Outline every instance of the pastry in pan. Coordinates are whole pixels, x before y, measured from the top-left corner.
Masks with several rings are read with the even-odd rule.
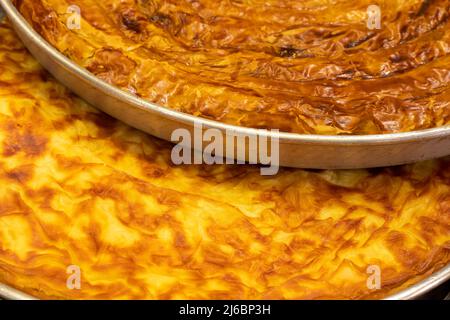
[[[450,263],[450,158],[397,167],[368,170],[341,171],[282,169],[276,177],[262,177],[257,166],[222,165],[174,166],[170,160],[171,145],[129,127],[89,106],[58,83],[31,57],[6,22],[0,25],[0,185],[0,281],[39,298],[96,299],[354,299],[381,298],[405,288],[429,276]]]
[[[297,133],[332,134],[370,134],[406,132],[450,124],[450,0],[379,0],[372,15],[374,1],[324,0],[103,0],[15,0],[16,6],[35,29],[48,41],[67,56],[105,81],[155,103],[186,113],[235,125]]]

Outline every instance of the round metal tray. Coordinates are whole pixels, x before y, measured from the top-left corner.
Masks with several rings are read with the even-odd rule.
[[[31,52],[44,67],[60,81],[77,94],[96,107],[128,124],[158,137],[169,141],[174,130],[182,128],[193,132],[194,124],[201,125],[203,129],[215,128],[220,130],[225,138],[228,135],[233,138],[238,135],[249,136],[265,136],[279,141],[279,165],[284,166],[321,169],[341,169],[364,168],[397,165],[450,155],[450,126],[397,134],[335,136],[280,133],[228,125],[179,112],[154,104],[104,82],[66,57],[48,43],[36,32],[30,26],[9,0],[0,0],[1,4],[19,36]],[[245,153],[257,152],[246,140]]]

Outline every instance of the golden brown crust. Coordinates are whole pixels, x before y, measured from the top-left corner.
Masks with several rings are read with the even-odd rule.
[[[388,169],[346,171],[311,171],[282,169],[278,176],[270,178],[259,176],[259,168],[252,166],[171,166],[169,145],[105,116],[72,95],[48,75],[25,50],[7,24],[0,24],[0,186],[0,281],[42,298],[185,299],[258,299],[379,298],[411,285],[450,262],[450,158]],[[381,269],[381,291],[369,290],[366,285],[368,265],[378,265]],[[82,271],[81,290],[67,290],[67,268],[76,264]]]
[[[243,1],[199,0],[138,0],[22,0],[16,2],[21,12],[46,39],[72,59],[106,81],[159,104],[191,114],[241,126],[278,129],[290,132],[328,134],[365,134],[403,132],[450,124],[450,0],[400,0],[378,1],[382,14],[382,30],[368,30],[366,20],[366,10],[374,1],[340,1],[255,0]],[[80,30],[67,30],[68,5],[79,5],[83,18]]]

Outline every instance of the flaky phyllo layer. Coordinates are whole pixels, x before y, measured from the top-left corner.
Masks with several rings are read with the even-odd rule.
[[[273,129],[289,132],[327,134],[365,134],[405,132],[450,124],[450,0],[384,0],[380,1],[364,0],[251,0],[241,1],[219,0],[15,0],[16,5],[33,27],[60,51],[105,81],[154,102],[179,111],[240,126]],[[369,28],[368,7],[379,4],[380,29]],[[73,28],[73,12],[81,12],[81,24]]]
[[[379,298],[409,286],[449,263],[450,259],[450,161],[444,159],[385,169],[345,171],[313,171],[282,169],[276,177],[262,177],[257,166],[173,166],[170,159],[171,146],[101,114],[73,95],[49,76],[27,52],[7,24],[0,24],[0,209],[0,281],[41,298],[79,298],[258,299]],[[74,266],[81,272],[80,289],[71,290],[68,281]],[[368,281],[374,266],[379,268],[381,289],[377,290]]]

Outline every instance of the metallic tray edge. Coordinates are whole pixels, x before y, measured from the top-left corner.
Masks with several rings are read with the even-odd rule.
[[[322,169],[344,169],[377,167],[403,164],[450,155],[450,125],[436,128],[403,133],[368,135],[331,136],[275,132],[235,126],[197,117],[156,105],[104,82],[66,57],[42,38],[28,23],[9,0],[0,0],[0,4],[23,42],[39,62],[62,83],[94,106],[132,126],[158,137],[169,141],[174,130],[182,128],[193,132],[194,123],[206,128],[217,128],[225,135],[264,136],[270,139],[277,139],[280,144],[280,166]],[[246,143],[246,152],[258,152]]]
[[[430,276],[415,284],[406,289],[387,297],[383,300],[411,300],[418,299],[422,297],[427,293],[448,281],[450,281],[450,264],[448,264],[440,270],[434,273]]]
[[[13,288],[7,285],[0,283],[0,298],[11,300],[37,300],[36,298],[29,295]]]

